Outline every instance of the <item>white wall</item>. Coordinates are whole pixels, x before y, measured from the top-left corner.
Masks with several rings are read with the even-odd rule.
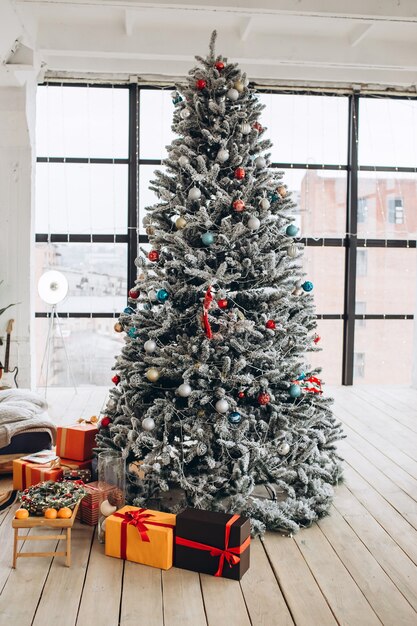
[[[34,287],[33,279],[34,203],[34,167],[35,163],[34,134],[36,94],[36,86],[34,82],[28,82],[24,87],[0,87],[0,278],[4,281],[0,288],[0,307],[11,302],[20,303],[0,317],[0,334],[4,336],[7,322],[10,318],[16,319],[12,337],[11,358],[11,367],[17,365],[19,369],[19,387],[32,387],[34,383],[32,361],[34,335],[32,331],[31,308]],[[4,345],[0,350],[0,360],[4,361]]]

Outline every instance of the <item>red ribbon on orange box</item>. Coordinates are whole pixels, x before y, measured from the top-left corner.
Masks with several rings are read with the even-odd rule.
[[[147,509],[140,508],[142,509],[132,510],[122,513],[114,513],[113,515],[122,519],[121,534],[121,558],[126,560],[127,556],[126,554],[127,546],[127,526],[132,525],[137,528],[143,542],[150,542],[150,539],[147,533],[149,529],[146,527],[150,525],[174,529],[174,525],[153,521],[148,518],[154,517],[154,514],[146,513]]]
[[[229,547],[230,531],[233,524],[241,516],[235,515],[226,523],[225,530],[225,544],[224,549],[222,549],[197,542],[180,537],[177,536],[175,540],[176,544],[205,551],[209,551],[212,557],[220,556],[218,569],[214,575],[218,577],[222,575],[225,559],[231,567],[240,561],[240,555],[250,546],[250,536],[245,540],[241,546],[233,547]]]

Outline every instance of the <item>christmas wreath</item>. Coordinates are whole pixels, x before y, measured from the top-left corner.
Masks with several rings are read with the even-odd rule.
[[[48,481],[43,482],[28,488],[23,491],[19,492],[19,499],[21,503],[21,508],[25,508],[33,515],[43,515],[46,508],[53,508],[57,510],[66,507],[73,509],[86,493],[83,481],[77,481],[65,480],[61,482]]]

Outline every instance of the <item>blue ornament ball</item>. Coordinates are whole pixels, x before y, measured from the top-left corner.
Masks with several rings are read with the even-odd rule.
[[[291,398],[296,398],[300,397],[302,393],[301,389],[299,385],[294,384],[290,386],[289,390],[289,394]]]
[[[231,412],[228,416],[228,421],[232,424],[236,424],[240,423],[241,419],[241,415],[240,413],[236,411],[237,412]]]
[[[128,332],[129,337],[134,338],[138,337],[139,330],[133,327],[129,329]]]
[[[165,302],[169,297],[169,293],[164,289],[161,289],[157,291],[156,296],[158,301],[161,302]]]
[[[275,202],[279,200],[280,198],[280,196],[275,192],[269,195],[271,202]]]
[[[204,246],[210,246],[214,241],[214,237],[213,233],[209,232],[208,232],[201,234],[201,240]]]
[[[132,307],[127,307],[124,309],[124,313],[130,315],[136,312],[135,311]]]
[[[306,376],[305,372],[301,372],[297,378],[297,380],[301,380],[300,381],[305,379],[306,377]]]
[[[309,292],[313,290],[313,283],[310,281],[305,281],[302,285],[301,284],[302,288],[305,292]]]
[[[297,235],[299,229],[298,228],[298,227],[293,224],[291,224],[287,226],[286,230],[286,234],[289,236],[293,237]]]

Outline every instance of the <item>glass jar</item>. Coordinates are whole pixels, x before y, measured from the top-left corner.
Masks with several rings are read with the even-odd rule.
[[[107,494],[106,498],[111,506],[120,509],[125,505],[125,493],[126,477],[125,460],[120,452],[110,450],[99,453],[98,457],[98,485],[99,489],[106,490]],[[104,543],[104,535],[105,517],[102,513],[99,520],[98,537],[100,543]],[[108,486],[113,486],[114,490],[108,492]]]
[[[99,488],[106,488],[110,485],[115,487],[115,493],[112,492],[112,496],[116,501],[113,503],[119,508],[125,505],[125,500],[126,472],[125,461],[121,452],[110,450],[99,453],[98,458],[98,476]]]

